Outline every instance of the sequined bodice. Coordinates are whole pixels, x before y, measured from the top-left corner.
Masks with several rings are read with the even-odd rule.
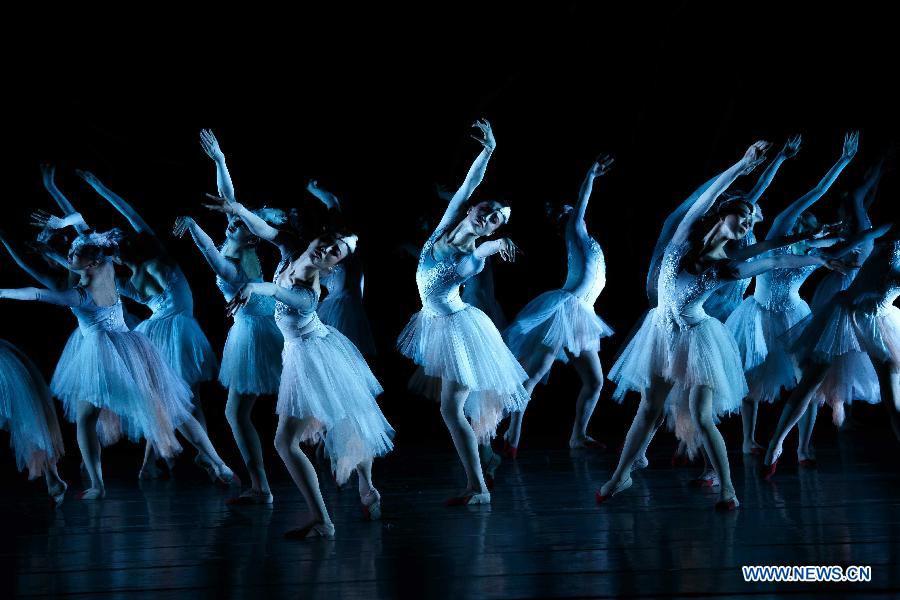
[[[121,332],[129,331],[124,319],[121,299],[117,298],[116,303],[110,306],[98,306],[89,295],[88,291],[82,291],[86,298],[82,304],[71,308],[78,321],[80,331],[85,335],[102,331]]]
[[[424,309],[439,314],[451,314],[465,308],[467,304],[460,298],[460,285],[482,270],[484,266],[484,259],[475,259],[473,255],[460,252],[456,252],[438,261],[434,255],[434,245],[444,230],[440,229],[435,231],[422,248],[416,273],[416,279],[420,297]],[[467,276],[460,275],[459,269],[460,263],[464,260],[477,260],[476,268]]]
[[[741,303],[751,282],[751,279],[740,279],[723,282],[721,286],[713,292],[704,304],[704,308],[709,314],[714,315],[723,320],[729,316]],[[756,243],[756,239],[754,234],[751,230],[747,235],[736,242],[736,247],[740,249]]]
[[[275,320],[286,342],[294,341],[313,336],[320,336],[327,335],[327,330],[320,320],[316,312],[318,305],[318,296],[313,288],[302,284],[295,284],[289,289],[298,294],[299,301],[297,306],[292,306],[274,298],[274,314]],[[276,269],[273,281],[276,285],[280,285],[278,281],[281,273],[290,261],[282,260]]]
[[[270,317],[274,315],[276,301],[273,297],[254,294],[245,305],[238,310],[234,316],[235,318],[246,317]],[[231,285],[220,277],[216,277],[216,283],[226,300],[230,301],[239,290],[240,286]]]
[[[164,318],[179,314],[193,315],[193,300],[191,290],[184,274],[179,267],[175,266],[168,270],[164,289],[156,295],[142,295],[135,290],[133,285],[128,285],[119,291],[136,301],[146,305],[153,313],[150,319],[157,319]]]
[[[586,231],[579,231],[574,218],[570,217],[566,229],[566,240],[568,271],[567,278],[563,288],[591,306],[595,303],[599,295],[605,286],[606,280],[605,260],[601,247]]]
[[[723,263],[714,263],[698,274],[692,274],[680,267],[681,259],[687,248],[687,243],[670,244],[663,257],[660,272],[658,306],[663,312],[666,322],[677,328],[690,327],[710,317],[705,311],[703,305],[710,295],[725,282],[720,275]]]
[[[754,298],[764,307],[778,311],[788,311],[805,302],[799,296],[799,289],[810,275],[817,269],[819,265],[810,265],[805,267],[787,268],[777,268],[758,275],[755,280]],[[786,246],[769,252],[770,256],[790,254],[790,249]]]

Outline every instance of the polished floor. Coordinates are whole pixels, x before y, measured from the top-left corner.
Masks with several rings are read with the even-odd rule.
[[[772,484],[756,477],[757,459],[730,456],[742,507],[730,515],[713,511],[714,493],[687,486],[696,469],[670,467],[670,446],[660,445],[630,490],[599,508],[592,495],[610,471],[615,454],[524,447],[519,459],[501,465],[491,507],[445,508],[441,503],[461,482],[461,472],[451,451],[403,449],[376,465],[376,478],[384,498],[385,519],[377,523],[362,522],[354,483],[340,491],[329,481],[322,482],[338,531],[334,541],[287,541],[281,533],[303,521],[305,506],[299,493],[280,474],[274,483],[275,503],[272,507],[232,508],[224,504],[229,491],[204,482],[186,459],[173,479],[139,484],[129,474],[137,465],[110,465],[108,498],[91,504],[70,499],[58,511],[46,508],[39,483],[18,483],[2,499],[4,538],[1,561],[14,595],[25,597],[71,596],[114,598],[288,597],[342,599],[408,598],[686,597],[819,598],[826,594],[864,598],[896,597],[900,589],[900,476],[897,445],[867,443],[863,432],[819,450],[819,469],[799,471],[789,454]],[[873,581],[855,584],[752,584],[742,581],[741,565],[871,565]]]

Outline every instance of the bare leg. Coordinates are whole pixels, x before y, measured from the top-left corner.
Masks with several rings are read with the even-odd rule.
[[[811,401],[813,392],[822,380],[827,369],[827,364],[812,364],[805,369],[800,381],[794,389],[786,402],[775,432],[768,446],[764,461],[764,465],[770,465],[781,455],[783,443],[791,429],[797,424]]]
[[[59,476],[56,463],[47,464],[44,471],[45,480],[49,495],[57,501],[57,504],[60,504],[62,500],[61,494],[64,494],[67,488],[67,483]]]
[[[84,465],[91,482],[91,487],[82,493],[81,499],[90,500],[102,498],[105,494],[105,486],[102,478],[101,457],[101,449],[96,429],[100,413],[100,409],[90,403],[82,401],[78,404],[76,419],[78,444]]]
[[[466,493],[487,494],[487,489],[484,479],[479,459],[477,439],[474,431],[465,416],[463,410],[464,404],[469,394],[469,390],[453,381],[443,380],[441,388],[441,413],[452,439],[465,471],[467,479]]]
[[[734,488],[730,475],[730,468],[724,439],[716,426],[712,406],[713,391],[709,386],[694,386],[690,391],[689,403],[691,415],[694,425],[699,431],[705,452],[705,456],[711,467],[719,477],[721,483],[720,494],[720,501],[725,501],[735,498]]]
[[[193,408],[192,413],[193,415],[204,431],[207,431],[207,423],[204,411],[203,410],[199,390],[199,384],[192,387],[193,399],[192,397]]]
[[[641,401],[636,414],[629,429],[617,466],[610,480],[606,482],[600,490],[600,494],[605,496],[612,492],[617,486],[630,479],[632,464],[649,442],[655,432],[663,412],[666,398],[671,388],[671,384],[660,378],[654,378],[648,391],[642,395]]]
[[[280,416],[275,437],[275,446],[290,474],[295,484],[301,492],[312,514],[313,522],[333,527],[333,525],[320,490],[318,479],[315,469],[300,447],[300,436],[304,428],[304,421],[293,417]]]
[[[578,356],[570,356],[570,361],[577,372],[582,382],[582,386],[576,402],[575,418],[569,444],[571,448],[582,447],[588,442],[594,441],[587,434],[587,428],[599,398],[603,385],[603,371],[598,352],[586,352]]]
[[[156,462],[157,462],[158,456],[153,445],[150,443],[145,443],[145,452],[143,462],[139,474],[139,479],[157,479],[160,475]]]
[[[214,468],[215,476],[224,482],[229,483],[235,476],[218,455],[209,438],[206,432],[197,420],[191,416],[187,419],[178,427],[178,431],[197,449],[200,454],[208,457]]]
[[[230,388],[225,410],[226,417],[243,460],[249,472],[251,483],[251,490],[259,492],[269,492],[270,490],[266,475],[260,439],[251,419],[251,414],[258,396],[240,394]]]
[[[555,359],[555,353],[548,351],[531,358],[524,367],[530,377],[522,384],[528,393],[529,401],[536,386],[550,370]],[[521,432],[524,415],[524,410],[513,412],[510,417],[510,424],[505,434],[505,438],[509,445],[517,448],[520,442]]]
[[[749,399],[744,399],[741,406],[741,410],[743,430],[743,439],[742,450],[743,454],[751,454],[754,449],[762,449],[762,446],[757,442],[755,437],[759,402]]]
[[[880,387],[882,401],[889,412],[891,425],[896,438],[900,442],[900,364],[896,364],[889,362],[883,362],[877,363],[873,361],[876,366]]]
[[[818,402],[810,401],[806,410],[798,423],[798,431],[799,437],[797,455],[799,461],[812,460],[815,458],[813,449],[810,444],[817,416],[818,408]]]

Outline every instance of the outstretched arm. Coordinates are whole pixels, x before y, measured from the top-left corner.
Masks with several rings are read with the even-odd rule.
[[[790,205],[775,218],[768,232],[767,237],[776,237],[786,235],[794,226],[800,215],[810,207],[825,194],[843,170],[850,162],[858,150],[858,132],[850,132],[845,137],[842,155],[840,158],[813,189]]]
[[[200,133],[201,144],[205,152],[216,163],[217,188],[219,196],[223,197],[232,202],[236,202],[234,187],[226,163],[224,154],[221,149],[217,139],[211,129],[203,129]]]
[[[842,258],[854,250],[861,245],[872,243],[876,239],[884,235],[894,226],[891,222],[877,227],[867,229],[855,234],[830,250],[828,254],[837,259]]]
[[[817,254],[805,255],[782,254],[775,256],[765,257],[750,261],[737,261],[731,265],[736,279],[747,279],[777,268],[800,268],[815,265],[831,266],[833,263],[825,256]]]
[[[298,310],[310,310],[318,300],[316,293],[310,288],[302,288],[298,289],[286,288],[270,282],[255,282],[245,284],[226,305],[226,313],[230,316],[234,315],[242,306],[246,305],[252,295],[270,296]]]
[[[207,208],[233,216],[240,219],[244,222],[251,233],[264,240],[269,242],[278,247],[281,253],[282,259],[289,258],[299,250],[299,240],[295,237],[272,226],[256,214],[237,202],[231,202],[227,198],[217,197],[207,194],[207,197],[215,201],[215,204],[204,204]]]
[[[146,233],[155,237],[155,233],[131,205],[104,185],[95,175],[87,171],[77,170],[76,173],[81,177],[101,196],[106,200],[127,219],[134,230],[139,233]]]
[[[206,232],[190,217],[181,216],[176,219],[173,234],[180,239],[186,231],[190,231],[195,244],[215,273],[222,279],[232,285],[238,285],[243,282],[238,269],[233,262],[227,259],[218,249]]]
[[[584,218],[589,200],[592,192],[594,178],[607,174],[615,161],[610,155],[600,155],[594,162],[590,168],[581,186],[578,199],[573,217],[575,220],[576,224],[584,225]]]
[[[482,119],[475,122],[472,127],[478,127],[483,137],[471,136],[483,146],[483,150],[475,160],[470,168],[462,185],[452,197],[438,225],[438,229],[449,226],[457,220],[465,204],[483,179],[490,158],[496,146],[496,142],[489,121]]]
[[[741,160],[725,171],[696,199],[678,226],[672,239],[672,243],[679,243],[686,240],[693,224],[702,217],[712,206],[715,201],[734,181],[740,175],[748,174],[765,159],[764,153],[768,146],[767,142],[759,141],[750,146]]]
[[[61,279],[57,273],[50,269],[48,265],[39,258],[33,262],[27,259],[24,249],[13,242],[1,228],[0,230],[0,241],[17,265],[30,276],[42,285],[47,288],[56,290],[60,288]]]
[[[772,182],[778,170],[785,160],[796,156],[800,148],[801,142],[801,136],[797,135],[788,139],[784,146],[779,152],[774,159],[763,172],[754,187],[745,198],[748,202],[755,205]]]
[[[86,299],[86,295],[83,290],[76,288],[71,288],[64,290],[57,290],[29,287],[30,288],[8,289],[0,289],[0,299],[7,299],[25,301],[36,301],[65,306],[74,307],[82,305]]]
[[[341,207],[337,196],[318,186],[318,182],[314,179],[309,181],[306,188],[310,193],[318,199],[330,210],[336,210],[340,211]]]
[[[856,230],[861,231],[869,228],[872,226],[867,210],[873,200],[883,172],[883,161],[879,161],[878,163],[868,170],[861,185],[854,189],[851,196],[853,214],[855,221]]]
[[[63,194],[55,184],[55,166],[48,164],[43,164],[41,167],[43,184],[49,193],[65,216],[69,216],[78,213],[73,205]],[[88,226],[82,219],[72,224],[80,235],[90,230]]]

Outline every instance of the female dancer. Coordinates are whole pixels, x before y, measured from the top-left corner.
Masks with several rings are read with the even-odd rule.
[[[527,304],[504,333],[508,346],[530,376],[523,386],[530,395],[538,383],[547,377],[554,361],[571,361],[582,381],[582,387],[576,402],[575,420],[569,442],[569,448],[599,447],[598,443],[587,435],[587,427],[602,390],[603,372],[599,357],[600,339],[612,334],[612,330],[594,313],[594,304],[606,282],[604,255],[600,246],[588,233],[584,218],[595,178],[605,175],[612,165],[614,159],[603,155],[593,163],[582,184],[576,207],[564,206],[563,213],[566,221],[565,236],[568,260],[568,275],[563,288],[542,294]],[[515,457],[519,444],[524,409],[513,413],[504,439],[508,455]]]
[[[64,291],[34,288],[0,290],[0,298],[39,301],[70,307],[78,319],[82,337],[75,343],[70,339],[60,359],[51,382],[51,390],[63,403],[67,418],[77,423],[79,448],[92,485],[79,497],[91,501],[105,496],[100,459],[100,444],[108,445],[119,439],[123,433],[133,441],[144,437],[160,456],[171,457],[181,449],[173,433],[177,427],[189,441],[213,459],[217,476],[227,482],[234,476],[217,455],[203,429],[190,413],[190,389],[169,367],[151,342],[142,333],[129,331],[124,322],[112,261],[122,232],[114,231],[81,235],[73,242],[69,255],[70,268],[82,274],[81,284]]]
[[[833,361],[853,352],[864,352],[874,365],[882,399],[888,404],[895,433],[900,440],[900,309],[892,305],[900,294],[900,236],[895,228],[886,241],[879,243],[847,289],[837,295],[832,304],[814,312],[786,334],[793,341],[790,347],[796,353],[803,368],[803,376],[787,401],[774,435],[768,446],[762,469],[763,478],[770,479],[775,473],[786,436],[798,422],[823,381]],[[857,380],[866,376],[865,372],[846,372],[838,390],[825,390],[824,396],[840,402],[850,402],[856,398],[846,392],[856,386],[868,385]]]
[[[750,393],[743,401],[741,409],[743,424],[743,454],[762,453],[762,446],[755,441],[755,427],[759,401],[773,403],[783,390],[791,390],[799,379],[797,365],[780,338],[789,329],[810,314],[810,308],[799,294],[800,287],[819,265],[811,265],[803,267],[768,271],[756,277],[755,290],[725,322],[738,344]],[[828,190],[852,159],[856,151],[856,141],[849,136],[844,143],[842,155],[816,186],[789,206],[776,217],[766,236],[767,241],[818,228],[814,215],[807,212]],[[773,254],[804,255],[814,253],[814,241],[805,241],[773,251]]]
[[[374,356],[376,352],[375,343],[363,303],[364,283],[364,276],[359,256],[354,252],[339,264],[334,267],[330,273],[323,277],[320,283],[327,289],[328,293],[324,301],[319,304],[318,315],[323,323],[333,327],[350,339],[364,356]],[[316,180],[311,180],[307,186],[307,190],[324,204],[329,210],[340,211],[340,204],[336,196],[320,187]]]
[[[321,323],[316,312],[320,292],[319,279],[355,249],[357,240],[353,235],[324,234],[306,245],[288,231],[280,231],[238,203],[219,197],[219,204],[210,207],[241,219],[253,234],[276,245],[282,255],[272,283],[246,283],[228,305],[229,312],[236,312],[255,295],[275,297],[275,319],[284,336],[283,365],[277,405],[279,420],[275,441],[278,452],[313,513],[313,519],[303,527],[286,532],[288,538],[334,537],[335,529],[321,494],[315,468],[300,448],[299,443],[324,438],[326,450],[331,459],[334,476],[339,485],[347,481],[352,471],[357,471],[360,498],[366,518],[379,519],[381,514],[381,498],[372,481],[372,461],[392,450],[393,431],[374,399],[383,391],[359,351],[349,340],[334,328]]]
[[[135,328],[143,333],[154,343],[177,374],[188,383],[193,393],[194,415],[205,430],[206,422],[198,392],[198,384],[215,379],[218,368],[216,356],[210,344],[193,315],[193,298],[188,282],[181,269],[166,251],[151,228],[126,201],[109,189],[92,172],[76,171],[80,176],[128,220],[136,235],[126,237],[120,249],[120,259],[132,272],[130,279],[119,281],[119,289],[123,295],[149,307],[153,314]],[[210,456],[199,454],[194,461],[206,470],[212,481],[218,478],[216,467]],[[156,473],[156,461],[152,446],[148,445],[145,457],[145,474],[151,477]]]
[[[68,485],[58,474],[57,461],[65,453],[55,408],[47,385],[37,368],[22,352],[5,340],[0,340],[0,428],[9,431],[11,445],[15,453],[17,465],[20,471],[28,470],[29,480],[44,475],[48,492],[57,507],[62,504]]]
[[[737,411],[747,390],[736,343],[723,324],[705,313],[702,304],[723,281],[753,276],[774,268],[827,262],[823,256],[776,256],[748,260],[755,255],[772,248],[772,244],[759,244],[725,255],[725,243],[745,237],[752,222],[753,207],[741,200],[725,202],[712,214],[708,214],[716,199],[740,174],[749,172],[764,160],[765,142],[757,142],[748,149],[744,157],[721,175],[697,199],[675,231],[662,260],[658,286],[658,306],[648,314],[642,326],[614,364],[609,378],[618,384],[617,396],[631,390],[642,392],[641,403],[627,436],[619,462],[611,478],[595,495],[599,503],[630,487],[632,466],[667,408],[670,423],[691,454],[701,443],[721,481],[720,495],[716,507],[730,510],[739,506],[731,479],[724,441],[715,424],[720,416]]]
[[[458,191],[454,194],[436,229],[422,248],[416,275],[417,284],[423,308],[413,316],[399,337],[398,346],[401,352],[419,365],[424,376],[410,385],[426,395],[435,397],[435,383],[439,383],[441,412],[466,473],[467,486],[460,495],[449,500],[448,505],[491,503],[479,459],[478,441],[492,438],[504,413],[523,409],[529,395],[521,385],[528,377],[506,346],[496,328],[483,312],[463,302],[460,296],[460,286],[482,269],[486,258],[499,253],[504,260],[514,261],[517,248],[509,239],[488,241],[476,246],[478,238],[490,235],[509,220],[510,208],[498,202],[481,202],[466,208],[466,203],[482,179],[496,144],[490,125],[485,119],[475,122],[483,137],[473,136],[483,147]]]

